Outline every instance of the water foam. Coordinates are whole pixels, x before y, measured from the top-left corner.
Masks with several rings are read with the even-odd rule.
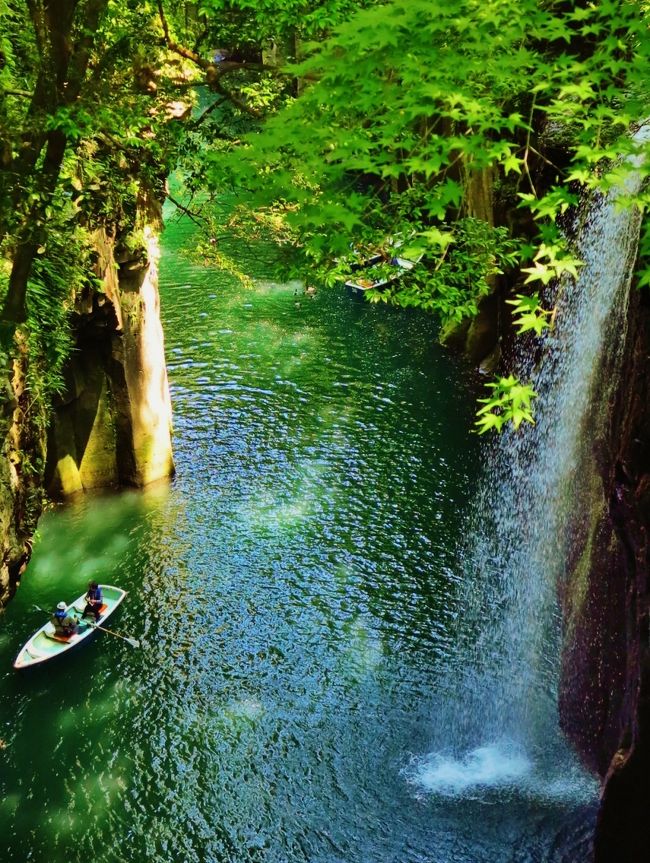
[[[539,760],[531,758],[521,746],[511,741],[500,741],[478,747],[462,755],[435,752],[422,757],[414,757],[411,762],[402,772],[416,799],[433,798],[491,801],[505,797],[545,805],[586,804],[592,801],[597,791],[597,782],[576,765],[565,763],[543,768]]]
[[[501,743],[496,743],[479,747],[460,757],[438,753],[433,753],[423,758],[415,759],[404,772],[408,782],[418,790],[447,797],[463,797],[480,790],[506,788],[521,784],[522,779],[532,771],[532,764],[525,754],[517,748]]]

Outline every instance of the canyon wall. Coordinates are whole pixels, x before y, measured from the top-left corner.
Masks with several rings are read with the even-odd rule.
[[[48,441],[46,484],[52,496],[61,497],[92,489],[126,485],[139,486],[170,476],[173,472],[171,440],[171,408],[164,353],[164,341],[159,312],[158,277],[160,215],[157,205],[148,202],[146,220],[124,241],[102,229],[96,231],[93,240],[97,253],[96,273],[102,289],[85,291],[76,301],[73,318],[76,346],[66,371],[66,389],[56,403]]]
[[[561,724],[587,765],[604,779],[595,843],[596,863],[644,863],[649,858],[646,817],[650,809],[650,646],[649,642],[650,572],[650,550],[647,542],[650,519],[650,299],[647,293],[633,288],[628,315],[628,330],[624,355],[620,387],[601,406],[611,415],[605,436],[591,439],[593,458],[586,482],[590,498],[576,515],[572,558],[567,562],[567,577],[561,588],[565,622],[565,641],[560,698]],[[604,384],[611,369],[604,367],[601,376]]]
[[[26,331],[20,327],[15,334],[12,360],[3,352],[2,389],[0,396],[0,446],[2,450],[0,458],[0,609],[11,598],[31,555],[32,539],[43,505],[42,482],[45,459],[46,417],[43,406],[33,399],[26,384],[26,372],[28,361]]]
[[[158,237],[162,227],[158,202],[150,198],[142,199],[136,228],[123,238],[105,227],[95,230],[92,240],[95,251],[95,287],[86,287],[74,300],[72,318],[75,346],[64,370],[65,387],[50,410],[28,389],[29,356],[27,326],[19,327],[0,353],[3,367],[0,406],[0,608],[12,597],[31,554],[31,543],[44,502],[44,487],[56,499],[93,489],[142,486],[174,474],[171,440],[171,410],[157,287],[159,254]]]

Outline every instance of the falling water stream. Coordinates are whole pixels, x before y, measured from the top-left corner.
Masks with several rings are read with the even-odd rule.
[[[234,250],[255,280],[250,289],[182,254],[193,233],[188,222],[172,222],[165,237],[161,292],[175,420],[176,478],[170,487],[88,498],[46,514],[29,573],[0,623],[0,860],[133,863],[580,863],[585,857],[594,811],[596,786],[577,764],[556,728],[558,626],[554,582],[562,574],[567,516],[579,482],[582,430],[597,398],[598,356],[625,308],[623,266],[610,250],[632,240],[631,224],[605,201],[593,208],[582,248],[587,262],[579,291],[565,291],[544,364],[534,371],[542,404],[536,429],[500,440],[480,473],[478,440],[471,432],[473,391],[469,371],[436,344],[434,325],[424,316],[370,306],[333,291],[306,298],[300,286],[269,283],[255,247]],[[52,668],[18,676],[9,666],[20,644],[41,621],[31,606],[77,596],[91,575],[130,591],[112,626],[142,640],[138,651],[105,634]]]
[[[561,649],[557,592],[563,581],[575,528],[591,504],[589,481],[600,436],[604,435],[614,401],[625,337],[628,297],[637,250],[641,218],[638,207],[621,207],[622,196],[635,196],[642,186],[636,156],[621,186],[606,195],[595,195],[581,211],[574,229],[582,267],[577,281],[566,279],[557,288],[555,323],[543,338],[543,351],[524,344],[517,359],[517,371],[537,391],[536,425],[503,434],[488,454],[477,498],[468,518],[470,539],[464,548],[464,617],[457,655],[440,684],[440,702],[436,707],[430,754],[415,760],[410,771],[411,780],[430,792],[458,796],[496,791],[588,799],[590,782],[568,753],[566,743],[558,733],[557,687]],[[650,137],[650,128],[642,127],[633,140],[640,146]]]

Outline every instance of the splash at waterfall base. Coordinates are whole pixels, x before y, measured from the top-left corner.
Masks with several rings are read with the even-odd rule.
[[[629,328],[619,390],[609,407],[610,421],[604,436],[594,443],[589,482],[591,500],[581,525],[576,528],[573,552],[562,594],[562,603],[567,623],[560,694],[561,724],[586,763],[604,779],[595,843],[596,863],[645,863],[649,856],[646,818],[650,807],[650,647],[648,643],[648,610],[650,606],[650,387],[650,299],[646,291],[633,290],[628,314]]]

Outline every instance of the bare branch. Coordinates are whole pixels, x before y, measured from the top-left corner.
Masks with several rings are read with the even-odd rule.
[[[210,84],[211,88],[228,100],[241,111],[250,115],[259,120],[262,116],[261,112],[249,106],[230,91],[223,86],[218,78],[217,78]]]
[[[189,217],[195,224],[202,228],[210,221],[204,216],[198,212],[192,211],[178,201],[168,193],[167,196],[168,200],[179,210]]]
[[[26,2],[32,22],[37,49],[41,57],[45,56],[47,50],[48,40],[48,35],[43,4],[38,0],[26,0]]]
[[[529,143],[528,149],[536,155],[546,163],[555,169],[560,173],[562,173],[562,168],[561,168],[551,161],[531,145]]]
[[[166,44],[170,50],[190,60],[205,71],[212,70],[217,71],[214,65],[194,51],[175,42],[172,38],[163,5],[162,0],[157,0],[157,6],[160,20]]]
[[[258,63],[245,61],[229,61],[225,60],[219,62],[218,69],[219,77],[223,77],[233,71],[248,70],[264,72],[265,71],[278,76],[284,76],[285,74],[278,67],[262,63]]]

